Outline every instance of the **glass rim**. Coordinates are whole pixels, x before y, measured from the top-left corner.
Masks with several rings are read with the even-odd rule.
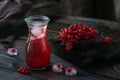
[[[26,20],[26,22],[30,20],[40,19],[41,20],[48,21],[49,23],[50,19],[50,18],[46,16],[40,15],[31,15],[33,16],[29,16],[24,19],[25,22]]]

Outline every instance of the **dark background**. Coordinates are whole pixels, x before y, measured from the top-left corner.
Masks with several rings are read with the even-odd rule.
[[[32,10],[33,14],[38,14],[39,11],[39,14],[48,15],[60,15],[75,16],[83,17],[92,18],[102,19],[107,20],[111,20],[115,21],[120,22],[120,16],[119,18],[120,10],[120,0],[31,0],[33,5],[32,6]],[[38,6],[39,4],[39,8]],[[36,6],[38,7],[35,7]]]

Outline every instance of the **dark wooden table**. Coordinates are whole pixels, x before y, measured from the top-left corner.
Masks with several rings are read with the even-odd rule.
[[[59,74],[52,72],[50,66],[48,69],[41,71],[31,71],[32,73],[32,75],[30,76],[18,74],[16,71],[16,69],[14,69],[13,64],[20,64],[25,65],[24,57],[25,53],[24,51],[25,44],[27,37],[21,36],[23,37],[19,37],[15,42],[15,46],[18,50],[18,55],[16,56],[10,56],[6,55],[6,50],[1,50],[0,53],[0,80],[120,80],[120,64],[118,63],[119,64],[110,65],[101,69],[90,69],[90,70],[79,68],[76,66],[67,61],[66,61],[58,56],[51,52],[51,63],[62,63],[66,67],[71,66],[77,69],[78,73],[78,75],[74,77],[69,77],[64,74],[66,73],[60,74]],[[106,21],[102,20],[92,19],[77,17],[70,17],[62,16],[62,17],[50,23],[48,27],[48,37],[49,39],[55,37],[56,33],[59,33],[56,31],[58,31],[63,27],[65,27],[72,23],[76,23],[83,22],[86,24],[89,24],[94,26],[98,26],[98,24],[102,24],[101,23],[107,26],[114,28],[119,28],[119,24],[115,22],[111,21]],[[4,64],[4,62],[7,62],[7,64]],[[11,66],[12,64],[12,68]]]
[[[96,74],[98,73],[87,72],[81,69],[80,69],[76,66],[68,62],[57,56],[52,53],[51,54],[51,63],[60,63],[64,65],[66,67],[71,66],[77,69],[78,73],[78,75],[74,77],[69,77],[64,74],[65,73],[61,74],[58,74],[51,71],[51,68],[45,69],[47,70],[39,71],[32,71],[32,75],[26,78],[26,76],[22,75],[23,77],[23,78],[27,79],[27,78],[30,79],[28,78],[33,78],[33,80],[117,80],[117,78],[110,75],[107,75],[109,76],[102,74],[104,75],[98,74],[100,73]],[[16,57],[14,58],[21,61],[20,62],[24,65],[25,64],[24,61],[24,53],[25,55],[24,51],[24,47],[25,43],[26,40],[20,40],[20,39],[16,41],[15,46],[18,50],[19,55]],[[18,76],[16,76],[20,78],[22,76],[20,75]],[[109,71],[105,71],[103,72],[107,72]],[[16,73],[16,71],[13,72]],[[21,80],[23,79],[18,79]],[[9,75],[8,73],[7,75]],[[2,80],[4,80],[3,78]]]

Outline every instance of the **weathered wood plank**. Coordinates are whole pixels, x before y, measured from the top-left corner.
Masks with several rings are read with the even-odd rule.
[[[34,76],[47,79],[50,80],[117,80],[117,78],[113,78],[110,76],[101,76],[91,73],[86,72],[81,69],[80,69],[72,64],[56,56],[52,54],[51,55],[51,63],[61,63],[65,65],[65,67],[69,66],[73,66],[74,67],[78,70],[79,74],[78,76],[74,77],[68,77],[64,75],[66,74],[57,74],[53,72],[52,72],[50,68],[48,70],[42,71],[32,71],[33,75]],[[18,48],[18,51],[19,49],[21,55],[20,56],[23,54],[24,54],[24,50],[25,40],[20,40],[16,41],[16,45],[15,43],[16,48]]]
[[[98,66],[90,67],[86,69],[84,69],[85,71],[96,74],[103,76],[107,76],[117,78],[115,79],[120,79],[120,63],[103,63],[103,65],[102,66]]]

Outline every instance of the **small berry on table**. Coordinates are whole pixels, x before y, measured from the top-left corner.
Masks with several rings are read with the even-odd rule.
[[[21,66],[18,70],[17,69],[18,73],[25,75],[30,75],[31,73],[28,67],[24,66]]]

